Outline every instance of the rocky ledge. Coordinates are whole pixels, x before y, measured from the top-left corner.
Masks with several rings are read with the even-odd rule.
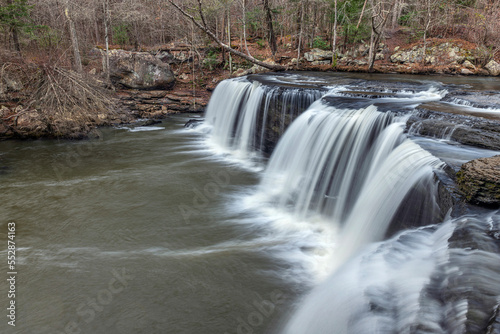
[[[457,182],[467,201],[474,204],[498,207],[500,206],[500,155],[498,155],[493,157],[476,159],[463,164],[460,170],[457,174]]]

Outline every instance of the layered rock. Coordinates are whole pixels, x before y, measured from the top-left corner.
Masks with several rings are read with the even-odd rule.
[[[208,102],[208,94],[195,93],[183,91],[175,91],[155,90],[151,91],[129,90],[119,92],[119,97],[124,105],[128,108],[131,113],[140,118],[162,118],[169,114],[183,112],[203,112]]]
[[[465,163],[457,174],[457,182],[466,199],[470,203],[496,207],[500,206],[500,155],[498,155],[493,157],[476,159]]]

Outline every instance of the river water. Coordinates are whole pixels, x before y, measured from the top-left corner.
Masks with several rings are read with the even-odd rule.
[[[0,143],[2,223],[2,244],[7,244],[7,222],[16,222],[17,270],[17,326],[10,330],[3,315],[0,325],[2,333],[197,333],[234,333],[247,326],[261,331],[288,308],[288,301],[305,288],[295,286],[299,280],[290,270],[290,263],[274,258],[268,254],[286,243],[252,227],[252,217],[241,212],[236,216],[229,207],[234,196],[257,182],[257,174],[221,159],[204,147],[202,134],[183,129],[188,116],[173,116],[151,131],[132,131],[125,129],[101,129],[99,139],[78,142],[64,141],[9,141]],[[9,304],[2,286],[2,309]],[[2,261],[0,269],[6,274],[6,261]],[[6,247],[2,247],[1,257],[6,260]]]
[[[0,333],[228,333],[278,333],[306,293],[330,274],[331,262],[338,236],[335,226],[328,225],[324,218],[300,216],[263,203],[261,191],[272,193],[273,189],[260,185],[268,159],[241,159],[215,147],[212,141],[207,141],[207,128],[187,129],[183,127],[191,115],[176,115],[153,127],[127,126],[119,128],[100,129],[96,138],[85,141],[0,141],[0,200],[1,272],[7,277],[7,226],[11,221],[16,223],[16,328],[10,327],[4,314],[0,323]],[[451,154],[442,140],[419,139],[418,143],[436,155],[441,155],[457,164],[477,157],[494,155],[498,152],[467,148]],[[496,82],[473,80],[467,83],[485,90],[497,88]],[[5,310],[11,300],[1,285],[0,308]],[[350,84],[369,77],[349,76]],[[386,81],[396,81],[397,77],[386,76]]]

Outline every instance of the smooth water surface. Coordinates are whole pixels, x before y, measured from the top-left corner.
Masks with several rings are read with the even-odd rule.
[[[0,142],[1,243],[7,245],[7,222],[16,222],[17,268],[17,326],[13,332],[2,313],[0,332],[30,333],[236,333],[247,326],[263,333],[288,307],[287,301],[299,290],[292,289],[294,280],[285,278],[290,264],[271,255],[286,241],[259,232],[252,226],[253,218],[240,212],[237,217],[231,213],[232,196],[243,188],[257,183],[257,175],[225,161],[203,147],[202,134],[184,129],[186,117],[176,116],[166,120],[152,131],[131,131],[126,128],[101,130],[101,138],[88,141],[16,141]],[[1,247],[1,271],[6,274],[6,247]],[[2,292],[0,299],[2,307],[8,305],[7,294]]]

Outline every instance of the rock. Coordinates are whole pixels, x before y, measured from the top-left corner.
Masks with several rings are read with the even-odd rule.
[[[437,60],[435,56],[426,56],[425,59],[426,64],[435,65],[437,62]]]
[[[457,182],[467,201],[474,204],[498,207],[500,206],[500,155],[498,155],[493,157],[476,159],[463,164],[460,170],[457,174]]]
[[[494,60],[492,60],[486,64],[484,68],[487,70],[488,70],[489,74],[495,76],[499,76],[500,74],[500,64],[499,64]]]
[[[248,71],[242,68],[238,68],[232,75],[235,77],[240,77],[248,74]]]
[[[470,70],[475,71],[476,69],[476,68],[469,60],[465,60],[462,64],[462,66]]]
[[[174,83],[175,79],[169,65],[163,62],[149,53],[145,52],[133,52],[121,50],[112,50],[109,52],[110,58],[110,74],[112,82],[116,85],[120,85],[128,88],[145,90],[158,89],[171,89]]]
[[[155,57],[162,61],[162,62],[170,64],[177,64],[182,62],[181,60],[176,58],[174,55],[167,51],[163,50],[162,50],[155,55]]]
[[[141,124],[139,125],[144,126],[150,126],[158,124],[162,123],[161,122],[160,120],[153,119],[149,119],[145,121]]]
[[[187,81],[189,80],[189,76],[185,73],[181,73],[178,77],[178,79],[183,81]]]
[[[489,74],[489,73],[486,69],[482,68],[480,68],[477,70],[477,74],[485,76],[488,76]]]
[[[384,54],[382,53],[377,53],[375,56],[375,60],[384,60],[385,58]]]
[[[460,71],[461,74],[464,75],[472,75],[475,73],[470,70],[466,68],[462,68]]]
[[[205,119],[190,119],[189,121],[185,123],[184,127],[189,128],[195,128],[200,125],[203,124],[204,120]]]
[[[317,61],[332,59],[333,55],[333,51],[327,51],[319,49],[312,49],[310,52],[306,52],[304,55],[305,59],[310,62]]]
[[[331,64],[331,60],[321,60],[319,61],[314,61],[310,64],[315,65],[327,65]]]
[[[400,46],[396,46],[394,49],[394,52],[398,52],[400,48]]]

